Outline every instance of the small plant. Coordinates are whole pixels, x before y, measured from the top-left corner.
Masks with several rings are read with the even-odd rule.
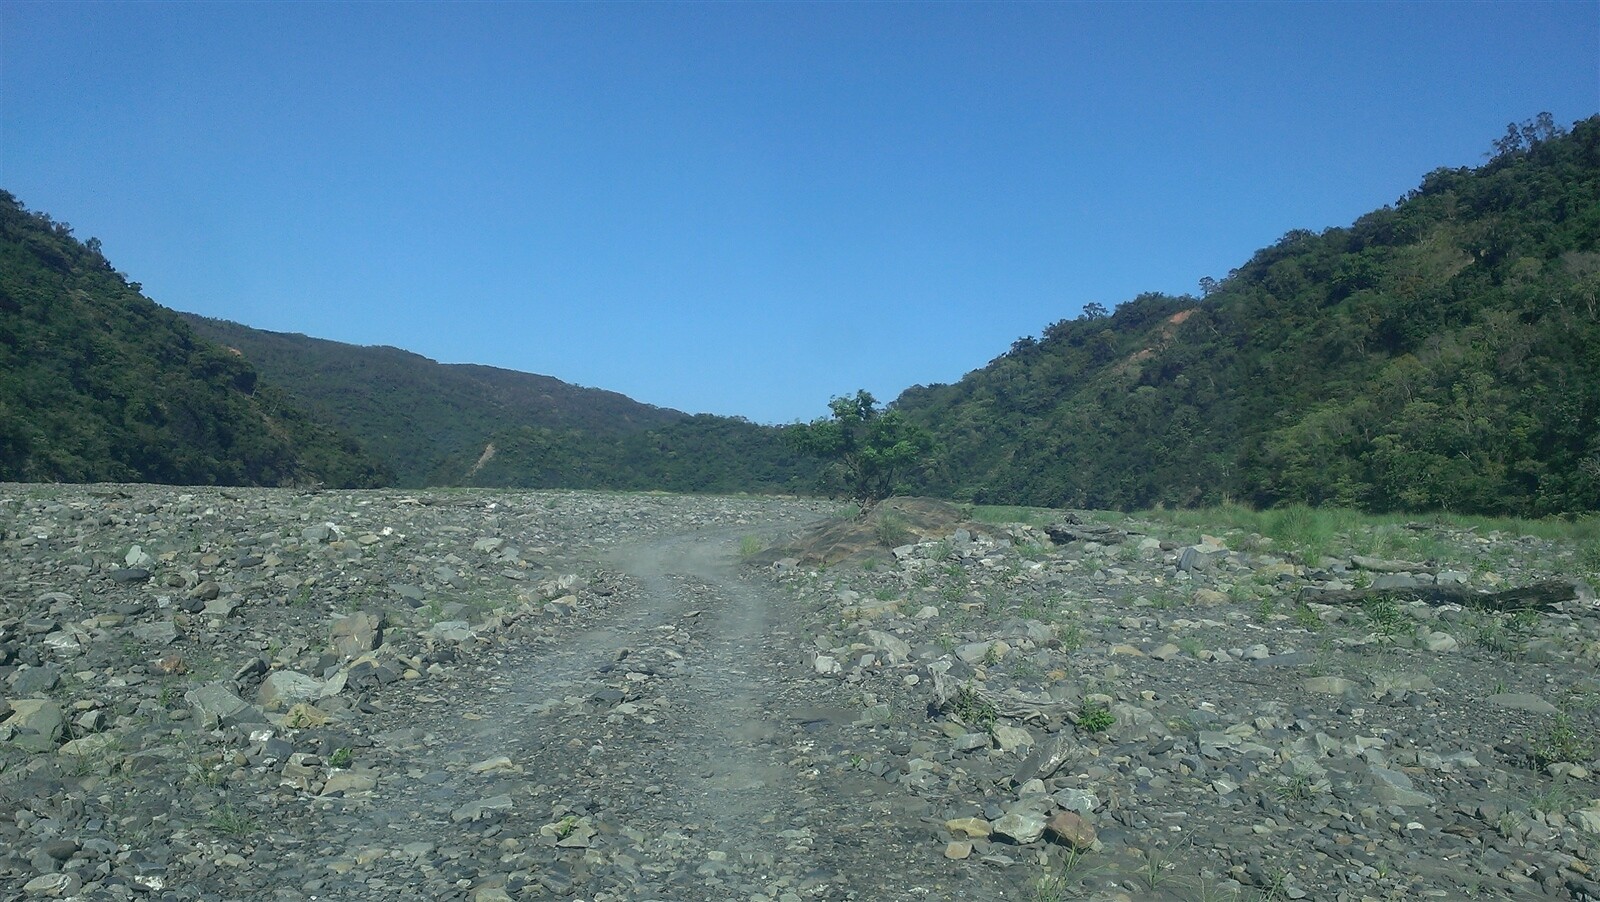
[[[1087,732],[1094,733],[1103,732],[1115,724],[1115,717],[1105,704],[1097,702],[1085,702],[1080,708],[1078,720],[1078,726]]]
[[[1548,729],[1529,743],[1529,754],[1534,764],[1540,767],[1553,763],[1562,762],[1578,763],[1590,760],[1594,753],[1594,748],[1588,737],[1574,727],[1571,717],[1565,713],[1555,714]]]
[[[879,542],[888,547],[893,548],[907,544],[913,537],[911,532],[905,520],[897,515],[885,512],[879,516],[873,528],[875,536]]]
[[[750,558],[762,552],[765,548],[764,544],[759,537],[752,535],[746,535],[741,538],[739,546],[739,554],[741,558]]]
[[[1269,595],[1260,599],[1257,603],[1257,619],[1264,623],[1270,621],[1277,612],[1277,600]]]
[[[569,814],[559,820],[554,826],[554,831],[557,839],[565,839],[573,833],[577,826],[579,819],[577,815]]]
[[[1279,800],[1286,803],[1304,803],[1315,799],[1315,791],[1313,781],[1306,775],[1297,774],[1288,777],[1278,783],[1273,791]]]
[[[343,769],[350,767],[353,761],[353,752],[351,748],[347,746],[343,746],[334,750],[330,755],[328,761],[330,767]]]
[[[1084,640],[1082,627],[1074,621],[1068,620],[1058,625],[1056,632],[1062,651],[1069,653],[1082,647]]]
[[[1033,887],[1031,902],[1062,902],[1075,896],[1072,887],[1081,878],[1077,873],[1081,868],[1083,859],[1087,853],[1076,848],[1069,848],[1061,858],[1059,863],[1053,870],[1047,867],[1045,873],[1038,878]]]
[[[1307,605],[1303,603],[1296,606],[1290,616],[1296,626],[1311,632],[1319,631],[1325,625],[1316,612]]]
[[[1377,635],[1391,640],[1406,630],[1406,615],[1392,599],[1380,596],[1369,599],[1362,604],[1362,612]]]
[[[952,709],[965,723],[987,732],[992,730],[998,719],[998,711],[994,704],[986,699],[969,683],[959,687],[952,703]]]
[[[211,829],[222,835],[237,838],[245,837],[255,832],[259,827],[259,823],[255,816],[230,805],[226,805],[212,813],[208,823]]]

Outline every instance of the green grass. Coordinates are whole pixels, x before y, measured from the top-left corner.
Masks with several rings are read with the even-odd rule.
[[[967,514],[974,521],[993,524],[1023,524],[1038,527],[1044,526],[1062,519],[1062,512],[1047,508],[993,505],[974,505]]]
[[[1136,517],[1168,527],[1175,541],[1197,542],[1201,533],[1229,537],[1231,545],[1243,547],[1248,533],[1270,538],[1275,551],[1296,553],[1309,563],[1323,556],[1355,554],[1431,561],[1469,571],[1481,560],[1483,550],[1439,537],[1433,530],[1408,528],[1413,523],[1482,535],[1500,533],[1511,537],[1528,535],[1564,546],[1575,564],[1594,577],[1600,577],[1600,516],[1534,519],[1485,517],[1443,513],[1411,514],[1370,514],[1346,508],[1288,505],[1261,511],[1235,503],[1215,507],[1179,510],[1157,509],[1139,512]]]
[[[230,805],[226,805],[212,813],[208,821],[210,828],[219,834],[235,838],[242,838],[252,834],[260,828],[259,820],[248,812],[239,810]]]
[[[747,535],[740,538],[739,551],[740,558],[750,558],[760,553],[765,549],[765,545],[759,537],[752,535]]]
[[[1079,712],[1078,726],[1087,732],[1094,733],[1103,732],[1115,724],[1115,718],[1106,705],[1099,703],[1085,702]]]

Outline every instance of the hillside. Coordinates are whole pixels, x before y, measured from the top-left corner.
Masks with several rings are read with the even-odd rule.
[[[270,380],[311,411],[356,438],[394,470],[401,486],[464,485],[528,488],[654,489],[680,491],[764,491],[805,489],[815,481],[816,465],[797,456],[781,441],[780,430],[733,418],[690,414],[640,403],[618,393],[572,385],[551,377],[476,365],[445,364],[396,348],[358,346],[292,334],[269,332],[225,321],[184,314],[196,331],[242,354]]]
[[[270,389],[258,385],[257,373],[247,362],[195,334],[180,317],[149,300],[105,259],[96,240],[78,241],[68,226],[26,209],[13,195],[0,191],[0,481],[115,481],[177,484],[278,485],[310,481],[351,488],[383,483],[388,475],[351,442],[311,420]]]
[[[1568,135],[1545,120],[1508,133],[1479,169],[1438,169],[1395,205],[1367,214],[1348,227],[1291,232],[1219,281],[1205,280],[1203,299],[1145,294],[1104,315],[1057,322],[956,384],[910,388],[895,406],[937,433],[944,449],[919,490],[985,502],[1123,508],[1246,500],[1263,505],[1299,502],[1391,510],[1434,510],[1529,515],[1600,510],[1600,116],[1577,123]]]

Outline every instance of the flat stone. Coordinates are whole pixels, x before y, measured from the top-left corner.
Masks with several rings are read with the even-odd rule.
[[[1306,691],[1319,694],[1334,695],[1344,695],[1354,691],[1357,684],[1353,681],[1342,677],[1330,676],[1321,676],[1305,679],[1301,684]]]
[[[964,835],[975,838],[987,838],[991,833],[991,824],[986,820],[979,817],[952,818],[945,822],[945,826],[950,832]]]
[[[1096,831],[1086,818],[1074,811],[1058,811],[1046,823],[1046,832],[1052,841],[1076,850],[1082,851],[1091,848],[1097,840]]]
[[[382,617],[368,612],[358,612],[351,615],[333,620],[330,629],[330,637],[335,650],[344,658],[355,658],[378,647],[382,637]]]
[[[1540,696],[1529,693],[1499,693],[1488,697],[1483,701],[1490,706],[1511,710],[1518,710],[1542,714],[1555,714],[1560,712],[1558,708]]]
[[[1026,805],[1015,805],[991,824],[993,833],[1009,839],[1018,844],[1027,844],[1037,841],[1043,835],[1047,822],[1045,816],[1037,810]]]
[[[972,854],[973,846],[971,842],[965,841],[949,841],[944,850],[944,857],[951,860],[965,860]]]
[[[509,795],[502,794],[477,800],[462,806],[454,810],[451,815],[451,819],[456,822],[475,821],[494,813],[514,810],[514,803]]]
[[[211,683],[185,693],[185,699],[200,718],[215,716],[224,727],[248,723],[268,723],[265,713],[258,707],[244,702],[225,685],[220,683]]]
[[[321,697],[324,689],[324,682],[308,675],[292,671],[284,670],[270,673],[259,687],[257,700],[263,709],[271,711],[289,707],[297,703]]]

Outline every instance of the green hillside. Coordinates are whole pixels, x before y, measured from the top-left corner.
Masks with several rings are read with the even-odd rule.
[[[354,444],[305,417],[278,394],[258,384],[257,373],[247,362],[197,335],[176,314],[155,304],[109,265],[95,240],[79,242],[68,226],[28,210],[12,195],[0,190],[0,481],[132,481],[177,484],[286,484],[318,482],[341,486],[365,486],[384,482],[388,475]]]
[[[463,485],[544,488],[656,489],[676,491],[797,491],[813,486],[818,465],[797,455],[782,441],[781,430],[733,418],[690,414],[640,403],[614,392],[571,385],[551,377],[476,365],[444,364],[396,348],[356,346],[299,335],[269,332],[224,321],[186,315],[196,331],[239,352],[299,404],[356,438],[394,470],[402,486]]]
[[[987,502],[1124,508],[1246,500],[1261,506],[1295,501],[1373,509],[1535,514],[1600,510],[1600,116],[1579,122],[1568,135],[1544,118],[1508,132],[1482,168],[1436,170],[1396,205],[1371,212],[1346,228],[1291,232],[1218,282],[1206,281],[1204,298],[1143,295],[1112,313],[1056,323],[955,384],[912,388],[895,405],[939,435],[943,449],[920,489]]]

